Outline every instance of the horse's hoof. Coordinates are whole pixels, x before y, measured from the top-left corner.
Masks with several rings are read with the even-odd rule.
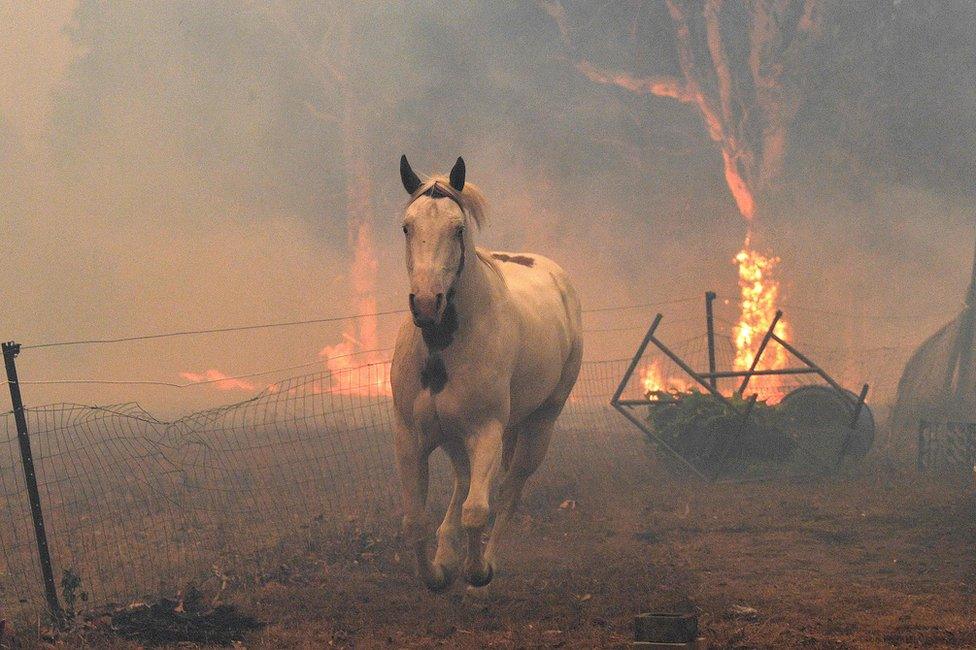
[[[450,568],[443,566],[441,568],[441,579],[434,579],[424,582],[429,590],[434,593],[441,593],[447,590],[453,583],[457,575]]]
[[[494,588],[491,584],[481,587],[475,587],[468,584],[464,589],[462,601],[475,606],[484,606],[492,599]]]
[[[487,569],[484,574],[472,573],[466,576],[466,581],[473,587],[483,587],[489,584],[493,577],[493,568],[490,563],[486,563]]]

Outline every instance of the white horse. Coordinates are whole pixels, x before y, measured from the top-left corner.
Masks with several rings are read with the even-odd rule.
[[[547,450],[555,422],[576,381],[582,356],[580,303],[563,269],[540,255],[493,252],[474,247],[473,227],[482,225],[485,203],[480,190],[465,181],[465,162],[459,157],[449,177],[436,176],[421,182],[403,156],[400,168],[402,183],[411,197],[403,215],[411,315],[400,327],[392,365],[391,378],[396,414],[395,450],[402,485],[405,540],[415,553],[420,577],[431,590],[440,591],[452,584],[464,560],[464,577],[471,586],[486,586],[493,577],[499,540],[518,503],[526,479],[539,467]],[[428,557],[426,514],[429,454],[440,445],[446,451],[455,471],[453,495],[439,531],[434,561]],[[499,487],[495,520],[485,549],[481,538],[489,519],[489,492],[499,469],[505,471]]]

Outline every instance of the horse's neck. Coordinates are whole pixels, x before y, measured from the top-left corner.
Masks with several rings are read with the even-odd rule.
[[[473,246],[469,247],[471,260],[466,260],[455,298],[455,304],[462,327],[462,333],[470,331],[471,327],[464,327],[476,319],[483,319],[490,316],[498,291],[497,283],[499,279],[489,262],[483,259]]]

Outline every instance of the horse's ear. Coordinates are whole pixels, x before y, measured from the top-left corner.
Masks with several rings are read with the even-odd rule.
[[[403,185],[408,194],[413,195],[422,184],[420,179],[412,169],[405,155],[402,155],[400,161],[400,174]]]
[[[450,173],[450,184],[456,191],[461,192],[463,189],[465,181],[465,164],[462,157],[458,157],[456,162]]]

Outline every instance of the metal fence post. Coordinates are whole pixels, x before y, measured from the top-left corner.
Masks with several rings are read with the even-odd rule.
[[[706,317],[709,371],[710,375],[709,379],[713,389],[717,388],[717,379],[715,376],[716,370],[714,324],[713,303],[716,297],[716,292],[708,291],[705,295]]]
[[[21,456],[37,546],[44,584],[45,595],[50,613],[56,624],[63,622],[63,612],[58,599],[44,523],[24,408],[16,371],[15,358],[19,353],[20,345],[13,342],[3,342],[2,347],[7,379],[16,425]]]
[[[922,473],[927,469],[929,439],[927,435],[927,422],[924,420],[920,420],[917,435],[917,443],[916,472]]]

